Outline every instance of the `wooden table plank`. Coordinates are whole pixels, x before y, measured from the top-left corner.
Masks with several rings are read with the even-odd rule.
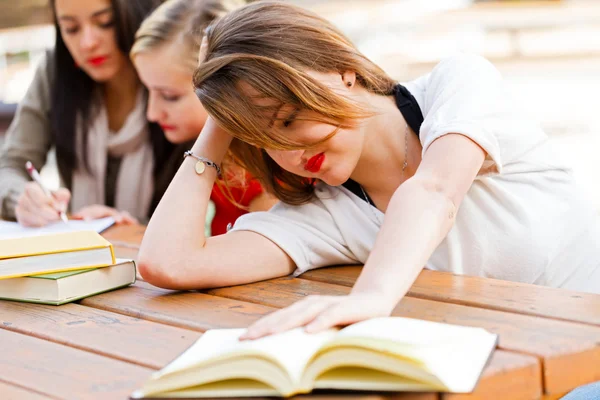
[[[138,253],[139,250],[137,248],[120,246],[118,245],[114,245],[115,255],[117,258],[130,259],[137,261]]]
[[[344,295],[349,293],[350,289],[344,286],[294,278],[290,276],[286,277],[263,281],[244,285],[206,290],[202,292],[216,296],[220,296],[232,299],[264,305],[277,308],[283,308],[309,295]]]
[[[578,292],[527,284],[477,277],[456,275],[437,271],[423,270],[409,292],[409,296],[516,313],[538,316],[595,325],[600,325],[600,295]],[[361,270],[360,266],[322,268],[310,271],[299,277],[303,279],[332,283],[350,287],[353,285]]]
[[[81,304],[92,307],[147,320],[198,331],[202,332],[214,328],[235,328],[246,327],[262,316],[275,310],[271,307],[228,299],[195,292],[180,292],[157,288],[145,282],[138,281],[132,287],[102,294],[81,300]]]
[[[160,369],[194,343],[201,335],[197,332],[169,326],[75,304],[67,304],[60,307],[3,301],[0,305],[0,328],[55,342],[94,353],[150,368]]]
[[[28,390],[0,381],[0,395],[3,400],[48,400],[53,398]]]
[[[9,331],[0,329],[0,376],[4,382],[62,399],[124,399],[134,390],[140,386],[152,373],[151,369],[108,358],[48,341]]]
[[[543,360],[543,372],[546,394],[564,393],[574,387],[600,379],[600,331],[598,327],[569,322],[442,302],[408,297],[404,297],[394,311],[393,315],[471,326],[478,326],[500,335],[499,348],[515,352],[534,355]],[[340,295],[349,293],[350,288],[316,281],[295,279],[286,277],[242,286],[207,290],[209,294],[280,308],[284,307],[311,294],[333,294]]]
[[[146,225],[139,225],[114,225],[102,233],[102,236],[112,243],[116,244],[121,243],[138,247],[138,249],[141,242],[146,229]]]

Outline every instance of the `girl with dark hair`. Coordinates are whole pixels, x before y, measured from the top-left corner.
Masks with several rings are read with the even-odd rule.
[[[423,268],[589,292],[600,293],[600,229],[597,212],[583,196],[565,164],[553,150],[544,131],[522,111],[492,64],[479,56],[460,54],[444,59],[426,75],[400,85],[357,50],[333,25],[307,10],[282,2],[260,1],[232,11],[209,27],[200,51],[200,62],[194,76],[195,91],[210,116],[150,221],[139,252],[139,270],[146,281],[159,286],[183,290],[243,284],[330,265],[365,264],[349,296],[311,296],[254,323],[243,337],[254,338],[304,325],[310,332],[390,314]],[[201,227],[213,182],[228,151],[282,201],[268,212],[250,213],[239,218],[229,234],[206,238]]]
[[[168,185],[181,160],[181,151],[174,151],[174,146],[167,141],[158,125],[148,123],[145,116],[146,94],[128,57],[136,31],[143,20],[161,1],[157,0],[51,0],[56,30],[56,46],[46,56],[38,67],[34,79],[13,120],[0,156],[0,197],[2,218],[15,219],[25,226],[40,226],[58,220],[60,212],[69,206],[74,218],[95,218],[112,215],[118,222],[130,223],[150,216]],[[31,182],[25,168],[25,163],[30,160],[38,169],[45,164],[48,151],[52,146],[56,147],[57,162],[62,186],[52,197],[46,196],[38,184]]]

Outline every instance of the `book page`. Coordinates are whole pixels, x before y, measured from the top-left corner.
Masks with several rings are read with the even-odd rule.
[[[100,233],[115,223],[114,218],[110,217],[106,217],[104,218],[89,221],[77,220],[69,220],[68,224],[61,221],[53,223],[43,227],[38,228],[32,227],[24,227],[16,222],[0,221],[0,240],[5,239],[25,237],[44,235],[49,234],[69,232],[87,230],[91,230]]]
[[[426,370],[438,378],[449,391],[458,392],[468,392],[473,389],[497,344],[497,335],[489,332],[482,328],[462,326],[400,317],[385,317],[363,321],[347,327],[340,331],[335,339],[359,339],[363,339],[364,347],[379,347],[385,351],[418,360]]]
[[[419,346],[430,345],[434,345],[451,341],[463,341],[467,336],[480,335],[487,332],[481,328],[475,328],[428,321],[401,317],[384,317],[370,319],[354,324],[342,329],[338,334],[338,338],[347,337],[359,337],[370,338],[394,341],[400,344]]]
[[[164,375],[191,367],[217,357],[234,352],[253,351],[266,354],[274,359],[283,366],[294,382],[298,383],[307,363],[323,344],[334,337],[337,331],[333,329],[315,334],[307,334],[302,327],[296,329],[254,340],[246,341],[239,341],[238,338],[244,333],[246,329],[216,329],[207,331],[204,335],[179,357],[160,371],[158,372],[158,376]]]

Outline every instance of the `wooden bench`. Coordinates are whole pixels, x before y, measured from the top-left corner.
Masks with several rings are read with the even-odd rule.
[[[212,328],[244,327],[264,315],[310,294],[347,294],[360,271],[360,266],[342,266],[311,271],[298,278],[286,277],[247,285],[196,292],[178,292],[157,288],[141,280],[131,287],[99,295],[59,307],[0,301],[0,397],[22,399],[116,399],[125,398],[155,370],[160,369],[189,346],[205,331]],[[392,314],[435,321],[482,327],[500,335],[499,345],[474,393],[466,395],[432,393],[352,394],[310,395],[310,399],[390,398],[406,400],[527,399],[557,399],[577,386],[600,379],[600,296],[481,278],[465,277],[432,271],[423,271],[407,296],[398,305]],[[118,256],[134,257],[144,231],[142,226],[110,228],[104,235],[114,243]]]

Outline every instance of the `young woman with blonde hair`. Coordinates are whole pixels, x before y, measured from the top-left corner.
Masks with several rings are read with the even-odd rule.
[[[136,39],[130,54],[141,80],[149,90],[147,116],[149,120],[160,124],[168,140],[173,143],[182,143],[195,140],[206,122],[207,114],[193,91],[192,81],[193,73],[198,64],[198,54],[202,32],[214,19],[237,7],[244,5],[244,1],[226,0],[169,0],[156,9],[143,23],[136,34]],[[211,196],[215,211],[208,216],[211,235],[223,234],[235,221],[238,217],[250,211],[261,211],[269,209],[276,199],[264,193],[259,182],[237,171],[238,181],[227,185],[215,184]]]
[[[365,263],[361,274],[348,296],[312,296],[256,322],[244,336],[251,339],[305,324],[308,332],[389,314],[410,287],[422,268],[600,293],[600,233],[596,211],[582,196],[568,170],[549,146],[548,138],[536,123],[526,117],[507,91],[499,73],[488,61],[473,55],[458,55],[443,60],[428,74],[401,86],[357,50],[334,26],[310,12],[282,2],[256,2],[228,14],[209,27],[194,80],[197,94],[210,117],[149,223],[140,251],[139,264],[143,278],[155,285],[178,289],[194,289],[241,284],[335,264]],[[231,233],[207,239],[199,225],[188,221],[201,221],[219,165],[228,150],[282,201],[269,212],[247,214],[238,220]]]

